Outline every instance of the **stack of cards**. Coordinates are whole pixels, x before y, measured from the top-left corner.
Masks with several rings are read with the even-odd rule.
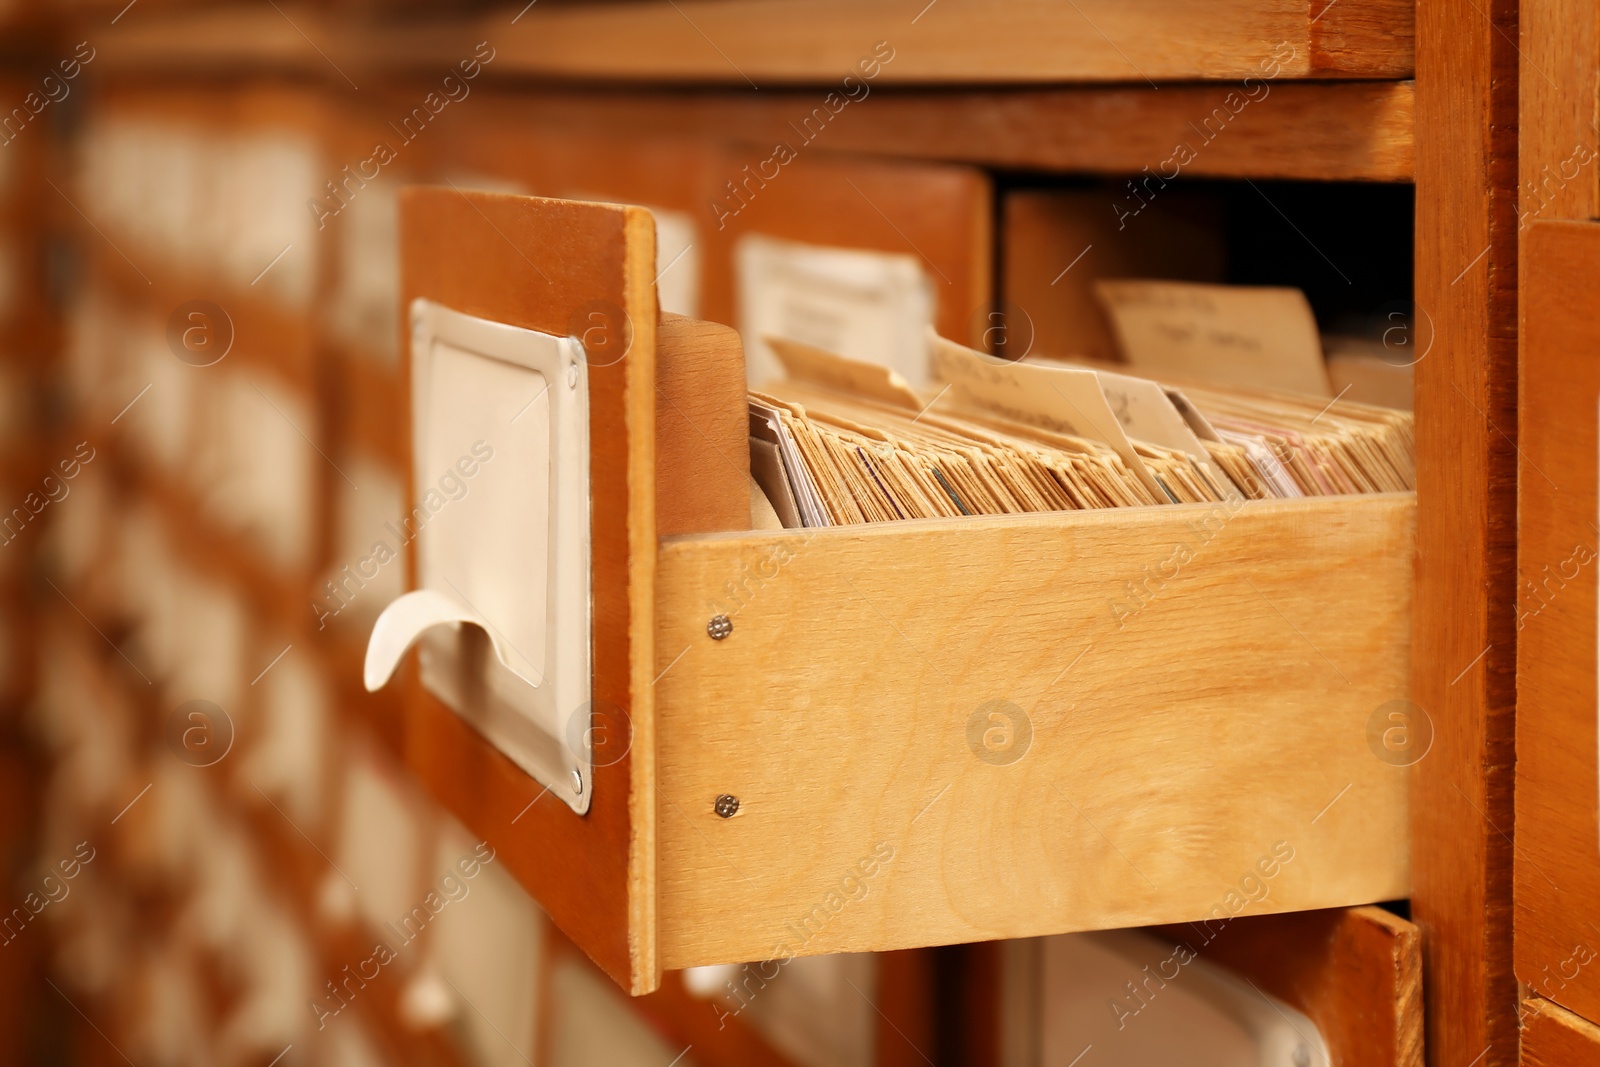
[[[784,527],[822,526],[893,520],[1406,490],[1413,486],[1415,465],[1409,413],[1243,388],[1174,387],[1100,367],[1002,361],[931,335],[935,387],[921,396],[893,371],[780,339],[768,339],[788,377],[750,395],[751,470]]]
[[[1269,484],[1271,496],[1286,497],[1403,491],[1415,488],[1414,419],[1410,412],[1342,400],[1331,403],[1294,394],[1187,386],[1184,393],[1200,407],[1223,440],[1244,449],[1256,474]]]

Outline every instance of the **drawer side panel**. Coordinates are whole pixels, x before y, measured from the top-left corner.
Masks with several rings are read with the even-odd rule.
[[[1426,752],[1419,739],[1389,734],[1408,694],[1415,498],[1403,496],[1028,516],[694,539],[664,543],[657,572],[659,945],[663,967],[1038,935],[1365,903],[1408,895],[1407,764]],[[710,641],[707,619],[729,614],[732,635]],[[738,813],[724,819],[714,811],[719,795],[738,797]]]

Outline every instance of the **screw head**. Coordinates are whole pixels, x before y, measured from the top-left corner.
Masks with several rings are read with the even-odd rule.
[[[728,616],[720,614],[711,618],[707,625],[707,632],[713,640],[723,640],[731,633],[733,628],[732,623]]]
[[[739,810],[740,802],[737,797],[723,793],[717,797],[714,803],[714,811],[720,818],[727,819],[733,817]]]
[[[574,792],[581,795],[583,792],[583,779],[581,773],[578,769],[574,768],[571,772],[571,779]]]

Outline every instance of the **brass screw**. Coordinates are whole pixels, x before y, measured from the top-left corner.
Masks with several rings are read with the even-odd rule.
[[[728,616],[720,614],[711,618],[707,625],[707,631],[710,637],[714,640],[720,641],[726,638],[732,631],[732,623]]]
[[[714,804],[714,811],[720,817],[726,819],[733,817],[739,811],[740,803],[739,798],[726,794],[722,794],[717,797]]]

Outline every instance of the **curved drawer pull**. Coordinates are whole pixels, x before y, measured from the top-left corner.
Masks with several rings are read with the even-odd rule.
[[[391,602],[378,617],[369,638],[363,669],[363,683],[369,692],[376,691],[388,683],[406,652],[425,631],[435,626],[471,624],[485,631],[501,664],[535,687],[540,681],[514,666],[504,638],[484,619],[469,607],[446,595],[433,590],[423,589],[406,593]]]

